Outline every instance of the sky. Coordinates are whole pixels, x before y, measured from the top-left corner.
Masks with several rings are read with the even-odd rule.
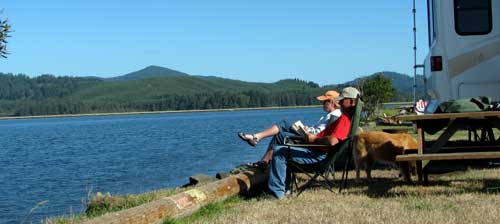
[[[377,1],[357,0],[348,1],[332,0],[210,0],[144,0],[140,1],[96,0],[69,1],[65,0],[25,1],[15,0],[0,0],[1,19],[8,18],[13,30],[6,49],[10,52],[7,59],[0,59],[0,72],[36,76],[43,74],[51,74],[59,76],[89,76],[110,77],[122,75],[153,65],[165,67],[194,75],[215,76],[254,82],[273,82],[288,78],[295,78],[315,82],[322,85],[343,83],[352,79],[382,71],[393,71],[413,76],[413,33],[412,0],[381,0]],[[426,0],[417,0],[417,63],[422,63],[427,50],[427,29]]]

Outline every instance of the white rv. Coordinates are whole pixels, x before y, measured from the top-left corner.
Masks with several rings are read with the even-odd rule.
[[[424,77],[427,93],[431,96],[425,113],[433,113],[439,103],[444,101],[479,96],[489,96],[494,101],[500,101],[500,0],[428,0],[429,52],[425,59],[424,66]]]

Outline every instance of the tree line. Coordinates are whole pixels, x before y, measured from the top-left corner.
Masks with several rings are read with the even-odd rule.
[[[321,88],[305,88],[289,91],[256,91],[252,90],[239,92],[231,92],[223,90],[180,95],[176,94],[165,94],[150,98],[122,98],[110,100],[103,97],[88,99],[78,96],[77,92],[86,88],[106,82],[96,78],[60,77],[56,77],[52,75],[42,75],[38,77],[32,78],[22,74],[17,75],[0,73],[0,116],[21,116],[67,114],[97,113],[120,112],[147,111],[180,110],[211,109],[254,107],[287,106],[310,105],[318,103],[313,97],[321,92]]]
[[[30,99],[26,99],[14,101],[0,100],[0,113],[4,116],[22,116],[43,115],[66,114],[101,113],[116,112],[153,111],[180,110],[215,109],[241,108],[252,107],[269,107],[309,105],[319,104],[314,98],[315,94],[300,91],[294,92],[290,92],[274,93],[270,94],[261,92],[253,91],[237,93],[221,91],[190,95],[166,95],[153,99],[148,99],[132,101],[88,101],[83,99],[67,98],[53,98],[38,100]]]
[[[27,99],[40,100],[48,98],[61,98],[72,94],[81,89],[97,83],[102,82],[102,80],[95,78],[62,77],[57,77],[53,75],[43,75],[33,78],[31,78],[23,74],[19,74],[17,75],[0,73],[0,100],[18,100]]]
[[[271,89],[229,91],[223,87],[214,91],[195,92],[184,94],[177,94],[168,91],[157,95],[145,97],[137,96],[109,96],[104,93],[96,93],[98,97],[87,97],[79,92],[109,82],[98,78],[64,77],[58,77],[51,75],[43,75],[32,78],[22,74],[17,75],[0,73],[0,116],[22,116],[45,115],[99,113],[178,110],[220,109],[237,108],[271,107],[316,105],[320,103],[314,98],[327,90],[312,82],[294,79],[276,82],[278,87]],[[375,75],[366,79],[357,86],[363,93],[368,109],[373,110],[380,103],[389,101],[393,95],[394,90],[390,79],[386,78],[382,75]],[[344,86],[340,85],[333,89],[339,91]],[[332,89],[332,85],[327,88]],[[132,84],[130,88],[134,88]]]

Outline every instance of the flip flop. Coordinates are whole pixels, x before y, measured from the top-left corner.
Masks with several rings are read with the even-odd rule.
[[[238,133],[238,137],[244,141],[246,141],[250,146],[254,147],[256,146],[258,142],[257,139],[253,133],[252,135],[252,139],[248,139],[244,136],[247,134],[240,132]]]
[[[262,161],[256,161],[258,162],[248,163],[247,162],[247,166],[254,168],[258,168],[264,170],[266,170],[268,165],[268,162]]]

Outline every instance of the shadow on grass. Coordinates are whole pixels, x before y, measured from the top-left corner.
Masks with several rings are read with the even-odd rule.
[[[486,178],[482,179],[466,178],[456,178],[448,180],[436,179],[429,179],[428,185],[426,186],[419,185],[414,182],[409,184],[402,180],[398,179],[381,177],[373,178],[371,184],[365,181],[361,183],[356,183],[353,179],[349,179],[347,185],[347,191],[350,193],[363,193],[370,197],[377,198],[385,197],[386,198],[391,197],[404,196],[412,194],[433,195],[460,194],[473,193],[500,193],[500,179]],[[359,191],[351,188],[361,188]]]
[[[373,198],[387,198],[412,195],[450,195],[455,194],[478,193],[483,194],[500,193],[500,178],[482,176],[482,174],[473,174],[479,176],[472,176],[462,171],[448,172],[440,174],[430,174],[429,179],[428,186],[423,186],[416,183],[416,176],[412,177],[412,184],[406,183],[402,178],[373,176],[371,183],[368,183],[366,178],[361,178],[361,183],[355,182],[354,173],[350,171],[346,188],[342,190],[343,193],[352,194],[364,194]],[[257,198],[267,195],[267,182],[257,187],[253,185],[251,190],[245,193],[240,195],[242,200]],[[341,179],[336,175],[336,180],[331,180],[335,185],[332,189],[333,192],[337,193],[341,184]],[[321,183],[315,183],[305,189],[325,189]],[[298,175],[299,187],[303,185],[308,179],[304,176]],[[298,192],[294,189],[294,193]]]
[[[458,171],[459,172],[446,173],[438,175],[430,175],[427,187],[416,183],[416,178],[414,175],[412,184],[408,184],[402,178],[386,177],[373,177],[370,184],[366,178],[361,178],[361,182],[356,182],[351,172],[347,181],[347,187],[342,191],[348,194],[364,194],[370,197],[377,198],[386,198],[411,195],[448,195],[455,194],[478,193],[483,194],[500,193],[500,178],[479,176],[470,176],[464,172]],[[341,179],[336,179],[334,183],[337,184],[332,191],[337,192],[341,183]],[[323,186],[317,183],[309,187],[311,188],[320,188]],[[301,183],[305,182],[303,178],[298,177]]]

